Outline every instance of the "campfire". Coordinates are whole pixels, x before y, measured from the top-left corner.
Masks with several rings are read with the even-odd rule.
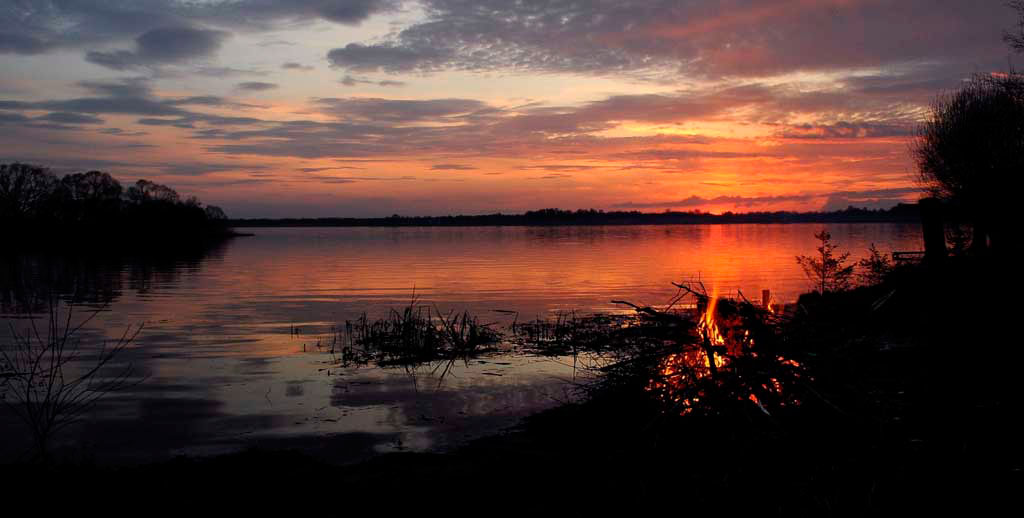
[[[692,292],[698,300],[693,319],[696,323],[693,336],[688,340],[680,340],[679,350],[669,354],[660,361],[655,375],[646,388],[685,416],[704,403],[716,404],[709,399],[751,402],[764,413],[769,413],[769,406],[782,406],[800,404],[787,390],[787,386],[802,376],[804,369],[799,362],[758,349],[755,334],[764,335],[771,330],[775,317],[769,303],[766,308],[719,298],[716,291],[709,296]]]

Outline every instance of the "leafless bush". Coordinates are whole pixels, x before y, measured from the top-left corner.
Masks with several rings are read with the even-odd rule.
[[[35,317],[30,318],[31,325],[27,331],[20,331],[11,324],[11,344],[0,346],[0,400],[29,427],[37,460],[47,460],[50,443],[56,433],[79,420],[101,398],[130,384],[131,364],[110,373],[111,361],[133,342],[143,326],[128,327],[117,340],[104,342],[96,348],[83,346],[78,334],[101,310],[94,311],[77,324],[73,324],[74,306],[68,302],[62,312],[61,301],[51,298],[48,305],[49,312],[45,319],[45,329],[41,330]]]

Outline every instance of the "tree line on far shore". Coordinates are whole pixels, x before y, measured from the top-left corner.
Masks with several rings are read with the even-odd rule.
[[[0,225],[6,234],[40,239],[73,237],[90,239],[105,237],[126,241],[209,238],[227,233],[227,216],[221,208],[213,205],[204,206],[196,197],[182,198],[175,190],[167,186],[141,179],[126,188],[108,173],[97,171],[68,174],[60,178],[47,168],[23,163],[0,164]]]
[[[520,214],[502,214],[427,216],[407,216],[393,215],[389,217],[353,218],[332,217],[322,218],[291,218],[273,219],[267,218],[237,219],[230,221],[233,227],[249,227],[380,226],[385,227],[408,226],[527,226],[604,225],[718,224],[743,223],[822,223],[918,222],[920,215],[916,204],[901,203],[889,209],[872,209],[849,207],[843,210],[828,212],[796,212],[786,211],[713,214],[699,211],[669,211],[653,213],[634,211],[607,211],[591,209],[565,210],[552,208],[530,211]]]

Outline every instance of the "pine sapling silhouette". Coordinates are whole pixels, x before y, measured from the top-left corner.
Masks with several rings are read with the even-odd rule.
[[[847,264],[850,254],[844,253],[837,255],[836,250],[839,247],[831,242],[831,234],[825,230],[815,234],[815,238],[822,243],[817,249],[818,254],[813,256],[805,256],[801,255],[796,257],[797,262],[803,269],[808,278],[814,282],[817,290],[821,293],[840,291],[850,289],[855,266]]]
[[[862,259],[857,263],[860,270],[858,276],[862,284],[868,286],[877,284],[883,282],[887,276],[891,273],[894,267],[889,257],[878,250],[873,242],[868,249],[868,257]]]

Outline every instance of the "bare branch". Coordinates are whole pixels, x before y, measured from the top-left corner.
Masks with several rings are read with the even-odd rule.
[[[2,389],[4,393],[3,403],[25,422],[31,432],[38,459],[45,460],[49,443],[54,434],[79,420],[93,405],[110,392],[129,386],[132,369],[130,364],[114,376],[106,376],[103,371],[138,335],[144,326],[128,327],[118,340],[101,344],[91,364],[83,364],[82,345],[76,334],[103,309],[97,310],[74,326],[74,304],[67,301],[66,315],[60,316],[60,302],[51,296],[45,336],[40,330],[34,318],[30,318],[31,328],[25,335],[11,326],[12,343],[10,348],[0,347]]]

